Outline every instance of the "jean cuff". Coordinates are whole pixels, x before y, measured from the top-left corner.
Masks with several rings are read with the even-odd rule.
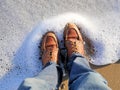
[[[52,61],[48,61],[50,62],[46,63],[45,67],[44,65],[42,69],[46,68],[47,67],[52,64],[55,64],[56,66],[60,66],[58,65],[54,62]]]
[[[76,57],[85,58],[79,53],[77,53],[73,52],[72,55],[68,58],[67,69],[69,73],[71,70],[72,65]]]
[[[44,69],[53,64],[54,64],[54,67],[55,65],[58,73],[58,84],[56,85],[56,89],[54,90],[58,90],[59,87],[62,81],[63,72],[61,67],[59,65],[52,61],[50,61],[41,69]]]
[[[74,61],[75,58],[78,57],[84,58],[81,54],[76,52],[77,53],[73,52],[71,56],[70,56],[68,61],[72,61],[70,60]]]

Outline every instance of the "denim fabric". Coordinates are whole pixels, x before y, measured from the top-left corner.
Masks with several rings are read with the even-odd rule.
[[[74,52],[70,58],[69,58],[68,62],[67,67],[69,74],[69,89],[72,90],[112,90],[108,87],[107,82],[100,74],[96,72],[91,69],[87,60],[79,54],[75,53]],[[20,86],[18,90],[55,90],[57,86],[58,87],[61,82],[62,78],[62,72],[61,68],[54,63],[53,62],[49,62],[43,69],[39,74],[38,76],[31,78],[25,79]]]
[[[108,87],[107,82],[99,73],[98,73],[91,69],[87,60],[79,54],[75,53],[73,53],[71,57],[70,57],[68,61],[69,61],[67,65],[68,70],[69,74],[69,90],[112,90]]]
[[[36,76],[32,78],[28,78],[23,81],[19,87],[18,90],[56,90],[61,82],[62,78],[62,71],[60,67],[54,63],[52,62],[48,62],[47,64],[40,73]]]

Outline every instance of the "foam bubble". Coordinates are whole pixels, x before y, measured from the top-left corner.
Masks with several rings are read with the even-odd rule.
[[[39,41],[40,41],[43,34],[48,31],[54,31],[57,35],[60,41],[63,39],[63,31],[66,24],[66,23],[71,22],[75,23],[81,30],[80,30],[83,35],[86,45],[86,51],[90,59],[90,61],[92,64],[99,65],[103,65],[107,64],[114,63],[119,60],[118,52],[119,52],[118,48],[120,48],[119,44],[120,42],[118,35],[117,35],[115,31],[110,31],[104,28],[105,29],[97,27],[97,23],[96,25],[92,20],[85,16],[80,15],[80,14],[67,13],[65,14],[53,17],[49,19],[47,19],[40,23],[35,30],[33,30],[34,33],[33,42],[35,44],[34,42]],[[109,34],[111,33],[115,33],[116,34],[113,38],[113,34]],[[31,51],[33,51],[33,48],[29,47],[31,48]],[[100,31],[100,29],[103,29],[103,30]]]

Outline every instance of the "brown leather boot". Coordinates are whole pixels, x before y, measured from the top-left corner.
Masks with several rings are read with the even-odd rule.
[[[84,49],[84,44],[81,33],[80,32],[78,28],[75,24],[71,23],[69,23],[65,26],[64,35],[65,46],[67,49],[67,53],[69,58],[73,52],[78,53],[79,53],[83,56],[85,56]]]
[[[41,44],[41,50],[42,58],[42,62],[44,66],[50,61],[57,63],[58,63],[58,54],[59,50],[57,37],[56,36],[53,32],[47,32],[43,37]]]

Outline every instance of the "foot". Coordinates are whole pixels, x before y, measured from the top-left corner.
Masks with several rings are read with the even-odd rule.
[[[65,46],[67,49],[67,53],[69,58],[73,52],[76,53],[80,53],[83,57],[85,55],[84,50],[84,46],[82,36],[78,28],[75,24],[71,23],[69,23],[65,26],[64,35]]]
[[[41,48],[42,58],[43,67],[44,66],[49,62],[51,61],[56,63],[57,65],[58,61],[58,50],[59,52],[58,41],[56,35],[52,32],[47,32],[43,37],[41,44]]]

